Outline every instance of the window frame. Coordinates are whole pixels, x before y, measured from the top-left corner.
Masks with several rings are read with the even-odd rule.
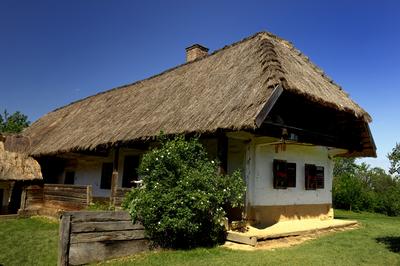
[[[295,188],[296,186],[296,163],[287,162],[286,160],[282,160],[274,159],[273,162],[273,188],[276,189],[280,189]],[[281,170],[278,168],[282,168]]]

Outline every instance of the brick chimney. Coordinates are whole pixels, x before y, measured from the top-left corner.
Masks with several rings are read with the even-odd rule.
[[[195,44],[186,48],[186,62],[190,62],[206,56],[208,53],[209,49],[199,44]]]

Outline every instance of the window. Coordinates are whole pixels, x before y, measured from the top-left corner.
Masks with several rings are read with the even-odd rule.
[[[74,184],[75,174],[75,172],[73,171],[67,171],[65,174],[64,184],[72,184],[70,185]]]
[[[294,163],[287,163],[286,161],[282,160],[274,160],[273,163],[273,178],[274,176],[273,187],[276,189],[285,189],[288,187],[296,187],[296,164]]]
[[[324,187],[324,167],[311,164],[306,164],[305,167],[305,188],[306,190],[310,190],[323,189]]]
[[[137,167],[138,169],[139,163],[139,156],[125,156],[124,160],[124,164],[122,182],[122,187],[127,187],[129,188],[135,185],[132,181],[138,180]]]
[[[316,166],[316,185],[317,189],[323,189],[324,187],[324,167],[320,166]]]
[[[111,182],[113,170],[113,163],[103,163],[102,168],[101,177],[101,181],[100,188],[103,189],[111,189]]]
[[[296,187],[296,163],[287,163],[287,180],[288,178],[287,186],[290,187]]]

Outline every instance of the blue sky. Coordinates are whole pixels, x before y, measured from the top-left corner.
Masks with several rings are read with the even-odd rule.
[[[349,93],[351,97],[370,113],[374,120],[371,127],[378,149],[378,158],[365,160],[374,166],[389,167],[386,155],[400,139],[400,89],[400,1],[235,1],[131,1],[107,0],[37,1],[0,0],[0,110],[7,109],[10,113],[18,110],[28,115],[31,121],[58,107],[92,94],[151,76],[183,62],[185,58],[184,48],[194,43],[200,43],[214,50],[262,30],[267,30],[294,43],[296,47],[308,56]]]

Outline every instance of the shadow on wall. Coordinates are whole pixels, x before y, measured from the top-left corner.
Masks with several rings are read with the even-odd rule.
[[[376,240],[378,243],[382,243],[386,245],[386,248],[393,252],[398,253],[400,253],[400,236],[389,236],[385,237],[380,237],[376,238]]]

